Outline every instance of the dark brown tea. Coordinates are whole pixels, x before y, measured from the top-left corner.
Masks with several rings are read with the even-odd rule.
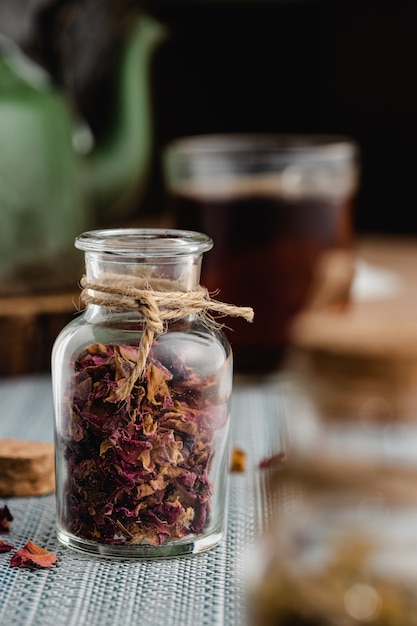
[[[254,187],[220,189],[214,183],[213,188],[194,192],[190,189],[178,190],[170,197],[177,227],[207,233],[214,240],[214,248],[206,254],[202,278],[202,283],[211,291],[219,290],[218,299],[237,305],[253,307],[255,315],[253,325],[239,319],[228,319],[226,331],[233,348],[235,370],[241,372],[265,372],[280,368],[288,343],[289,322],[305,303],[310,287],[315,266],[321,252],[332,247],[346,246],[349,242],[350,224],[346,201],[316,196],[282,194],[279,190],[258,184]]]

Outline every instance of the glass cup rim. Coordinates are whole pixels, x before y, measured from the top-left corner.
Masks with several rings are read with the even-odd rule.
[[[192,135],[177,138],[171,141],[166,147],[166,154],[171,155],[197,157],[201,156],[206,158],[229,155],[242,160],[246,158],[251,159],[257,154],[271,155],[275,157],[292,155],[297,156],[308,155],[309,159],[315,156],[319,158],[334,157],[349,159],[354,158],[358,151],[358,146],[354,139],[346,135],[338,134],[328,134],[322,133],[318,134],[262,133],[215,133],[209,134]]]

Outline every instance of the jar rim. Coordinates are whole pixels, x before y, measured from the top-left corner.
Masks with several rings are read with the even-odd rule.
[[[150,228],[118,228],[114,229],[102,229],[86,231],[75,238],[75,247],[86,252],[92,252],[137,258],[199,255],[211,249],[214,245],[213,241],[208,235],[195,231],[172,229]]]

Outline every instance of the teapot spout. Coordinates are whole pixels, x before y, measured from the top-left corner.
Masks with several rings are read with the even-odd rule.
[[[166,37],[166,30],[163,25],[150,16],[145,15],[140,17],[135,25],[123,51],[115,88],[116,98],[116,111],[108,137],[93,149],[88,155],[88,170],[87,191],[98,222],[103,224],[107,222],[117,222],[126,218],[137,208],[145,191],[150,171],[150,165],[153,143],[153,122],[152,118],[150,73],[152,56],[159,43]]]

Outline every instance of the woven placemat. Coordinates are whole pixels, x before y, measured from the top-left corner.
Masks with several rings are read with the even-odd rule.
[[[230,474],[227,535],[219,546],[199,555],[153,561],[113,561],[80,555],[60,545],[55,536],[55,508],[53,496],[27,499],[11,499],[7,503],[14,517],[10,533],[2,538],[21,548],[29,539],[56,554],[59,560],[55,568],[35,571],[9,567],[10,553],[0,555],[0,626],[132,626],[244,626],[248,623],[247,592],[248,556],[255,546],[257,537],[277,504],[264,497],[268,470],[259,468],[260,461],[277,453],[281,446],[283,418],[286,410],[285,397],[274,384],[247,383],[235,387],[232,404],[232,445],[241,447],[248,454],[245,472]],[[16,416],[15,425],[7,430],[7,436],[15,436],[24,407],[31,405],[32,421],[29,431],[36,436],[35,426],[38,421],[38,431],[48,438],[51,416],[45,408],[51,406],[49,379],[22,382],[17,401],[16,388],[0,387],[0,404],[3,408],[14,401]],[[40,404],[34,403],[35,396]]]

